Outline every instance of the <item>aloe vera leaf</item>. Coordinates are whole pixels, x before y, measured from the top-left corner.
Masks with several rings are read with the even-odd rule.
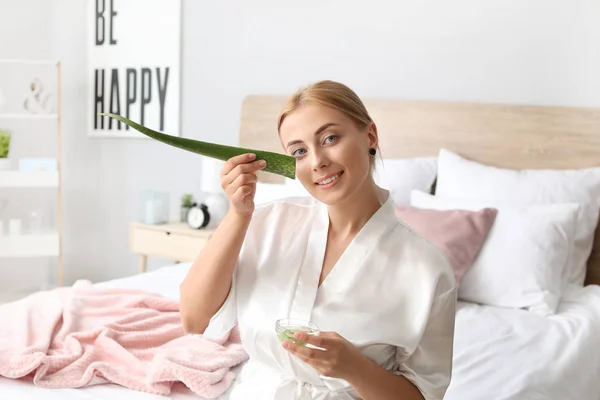
[[[294,334],[298,330],[286,329],[279,333],[278,332],[279,340],[282,342],[286,340],[288,340],[296,344],[301,345],[305,345],[305,343],[294,338]]]
[[[250,153],[255,154],[257,160],[265,160],[268,165],[262,170],[264,171],[284,176],[291,179],[295,179],[296,165],[296,161],[295,157],[273,152],[230,146],[202,141],[170,135],[155,131],[132,121],[120,115],[109,113],[98,113],[98,115],[111,117],[135,129],[141,133],[163,143],[195,153],[220,160],[225,161],[232,157],[243,154]]]

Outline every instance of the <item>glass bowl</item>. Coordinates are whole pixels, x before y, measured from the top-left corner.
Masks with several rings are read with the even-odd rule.
[[[296,332],[304,332],[310,335],[319,335],[320,331],[318,327],[314,323],[297,319],[284,318],[276,321],[275,328],[279,340],[282,344],[286,339],[294,343],[305,346],[306,343],[298,340],[293,337]]]

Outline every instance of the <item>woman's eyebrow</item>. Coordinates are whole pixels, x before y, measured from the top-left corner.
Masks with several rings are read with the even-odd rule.
[[[339,124],[333,122],[329,122],[324,124],[315,131],[314,135],[318,135],[319,134],[324,130],[332,126],[339,126]],[[293,140],[289,142],[288,141],[287,147],[288,147],[294,144],[300,143],[303,141],[299,140]]]

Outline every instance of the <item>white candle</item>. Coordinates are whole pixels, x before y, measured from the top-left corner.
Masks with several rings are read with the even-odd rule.
[[[10,219],[9,222],[9,233],[12,235],[20,235],[21,233],[21,220],[19,219]]]

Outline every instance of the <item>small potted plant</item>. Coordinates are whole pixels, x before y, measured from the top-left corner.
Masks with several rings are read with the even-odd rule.
[[[10,165],[10,160],[7,158],[10,152],[11,136],[11,132],[7,130],[0,129],[0,170],[5,170],[9,169]]]
[[[182,196],[181,201],[181,205],[180,216],[181,222],[185,222],[186,220],[187,213],[189,209],[193,205],[194,201],[193,195],[189,193],[187,193]]]

